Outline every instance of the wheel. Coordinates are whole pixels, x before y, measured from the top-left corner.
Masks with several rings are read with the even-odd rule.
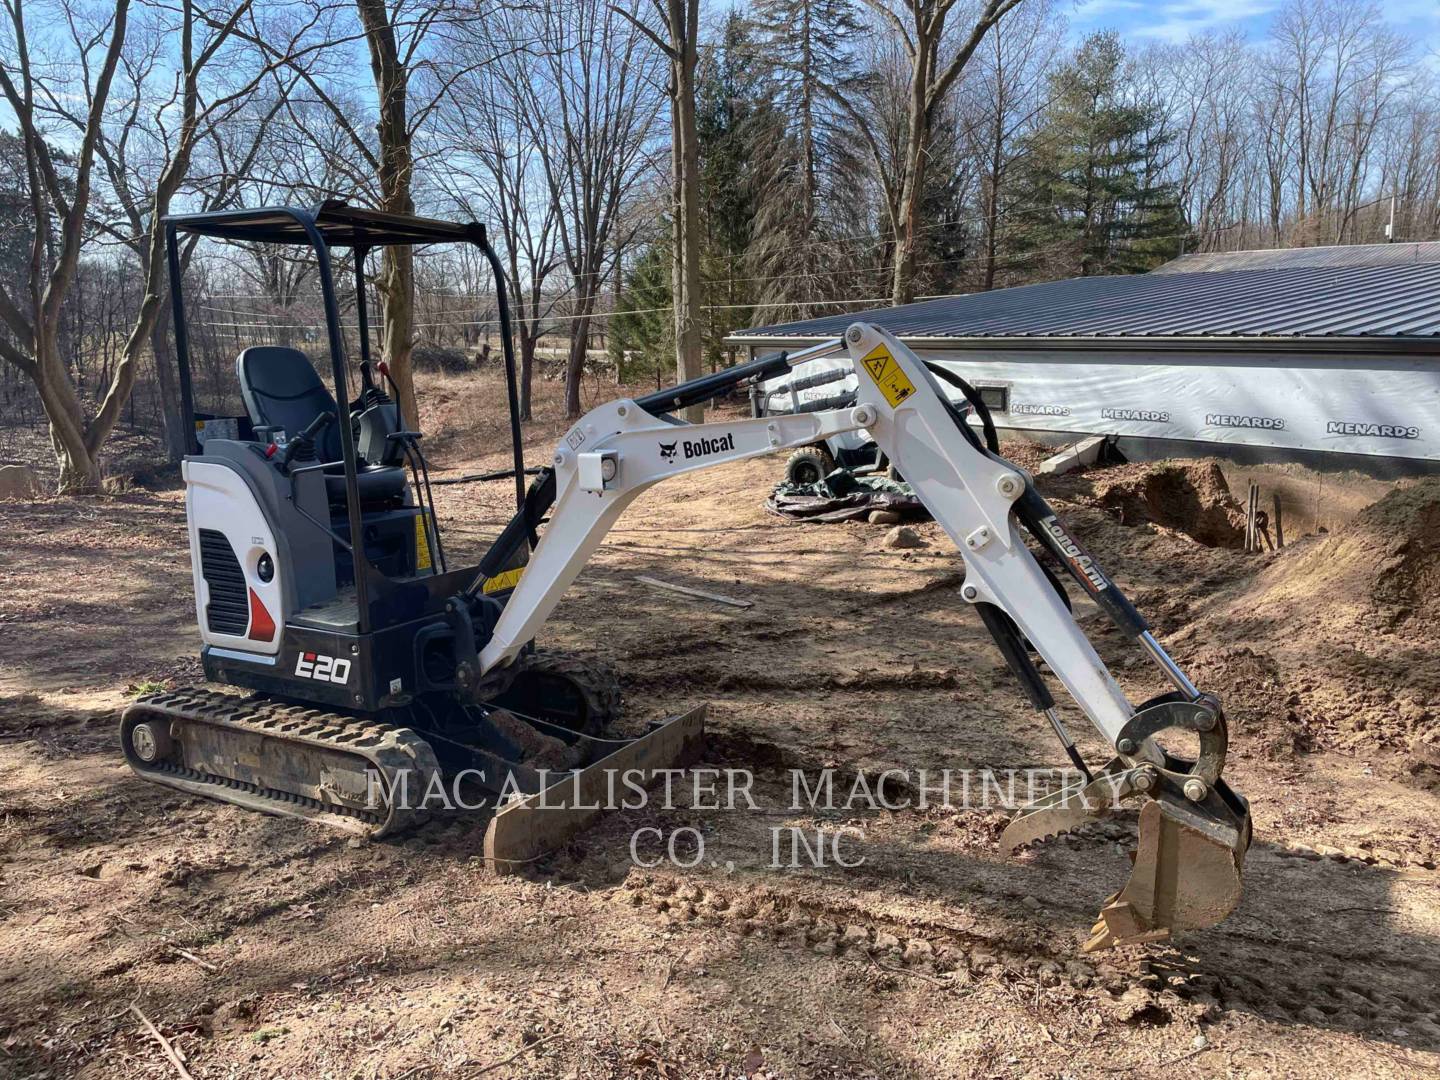
[[[787,460],[785,478],[788,483],[799,486],[818,483],[837,467],[830,450],[821,443],[796,449]]]
[[[146,721],[135,725],[130,734],[131,745],[139,759],[146,764],[153,764],[168,757],[173,745],[168,729],[168,724],[162,721]]]

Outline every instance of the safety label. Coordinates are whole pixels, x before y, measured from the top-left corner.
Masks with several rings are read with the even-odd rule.
[[[862,359],[862,364],[892,408],[897,406],[915,392],[914,385],[883,344],[878,346]]]
[[[524,571],[525,567],[517,567],[487,579],[482,586],[482,592],[487,595],[512,589],[517,585]]]
[[[427,570],[432,568],[432,558],[428,541],[426,516],[423,512],[414,518],[415,532],[416,570]]]

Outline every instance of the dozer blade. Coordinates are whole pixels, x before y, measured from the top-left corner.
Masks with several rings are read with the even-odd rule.
[[[1241,868],[1250,837],[1248,807],[1219,781],[1206,802],[1225,808],[1218,813],[1206,812],[1215,808],[1175,802],[1168,794],[1146,802],[1139,814],[1139,840],[1129,880],[1119,892],[1108,898],[1083,950],[1091,952],[1116,946],[1168,939],[1174,932],[1211,927],[1226,918],[1238,905],[1241,895]]]
[[[558,848],[605,810],[612,800],[631,793],[622,776],[646,788],[657,779],[660,770],[683,768],[694,762],[702,751],[706,707],[702,705],[663,723],[637,740],[616,744],[617,748],[583,769],[560,774],[543,790],[505,805],[492,816],[484,840],[485,865],[499,875],[517,872],[529,863]]]

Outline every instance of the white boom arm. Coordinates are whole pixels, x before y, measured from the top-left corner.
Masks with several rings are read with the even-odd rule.
[[[860,383],[855,407],[832,411],[690,425],[647,412],[631,400],[614,401],[590,411],[568,431],[554,455],[556,498],[553,515],[480,656],[482,673],[508,663],[533,638],[620,515],[639,493],[671,476],[817,442],[838,433],[864,429],[894,463],[961,552],[967,571],[961,594],[969,603],[989,603],[1007,612],[1099,731],[1114,745],[1134,711],[1021,538],[1011,506],[1026,492],[1027,479],[1018,469],[975,448],[959,429],[939,387],[914,353],[885,331],[857,322],[844,337]]]

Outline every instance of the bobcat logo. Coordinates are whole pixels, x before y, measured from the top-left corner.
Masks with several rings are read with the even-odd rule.
[[[661,443],[659,445],[661,457],[668,462],[674,461],[677,455],[677,450],[678,440],[669,444]]]

